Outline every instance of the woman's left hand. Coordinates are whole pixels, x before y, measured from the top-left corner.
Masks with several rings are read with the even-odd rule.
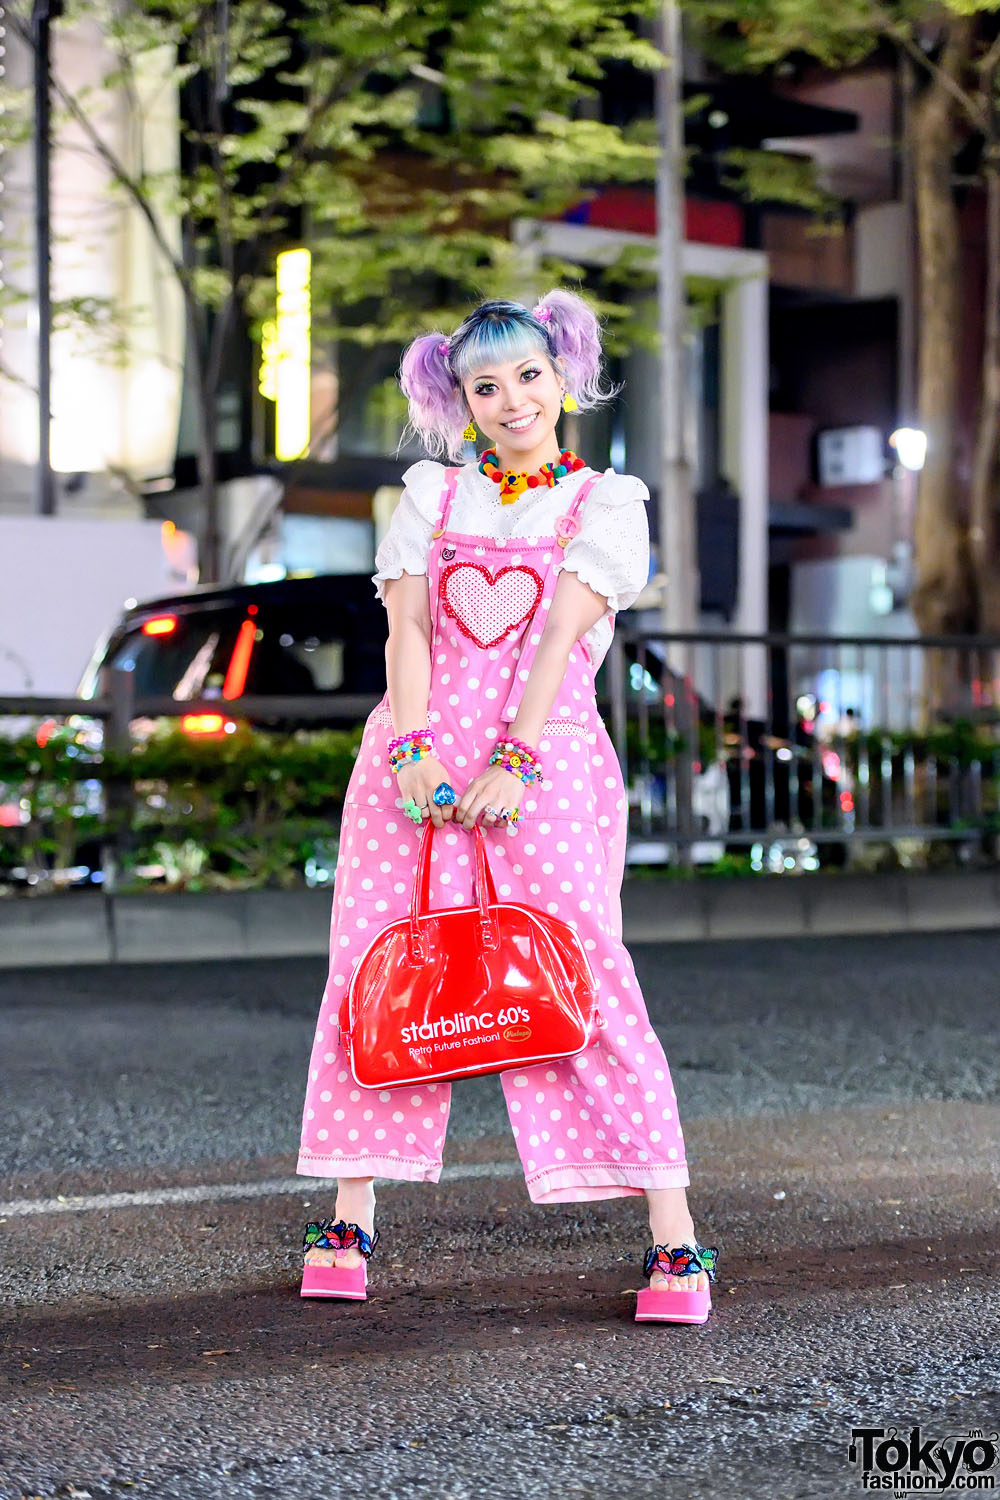
[[[486,812],[487,808],[495,809],[496,813],[518,809],[526,790],[524,782],[500,765],[489,767],[472,781],[454,808],[454,820],[468,830],[472,830],[481,814],[486,826],[493,827],[501,821],[493,812]]]

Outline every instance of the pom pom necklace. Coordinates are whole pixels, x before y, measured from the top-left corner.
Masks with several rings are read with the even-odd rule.
[[[482,455],[479,464],[480,472],[500,486],[501,504],[512,504],[520,494],[528,490],[543,487],[554,487],[557,482],[568,474],[586,468],[586,462],[569,449],[562,451],[557,461],[544,463],[536,473],[530,475],[524,472],[504,471],[499,465],[497,452],[494,448],[486,450]]]

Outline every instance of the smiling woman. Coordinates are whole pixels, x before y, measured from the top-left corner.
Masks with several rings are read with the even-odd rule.
[[[448,468],[427,460],[407,470],[403,496],[376,558],[375,583],[389,614],[386,696],[369,718],[346,797],[332,914],[329,976],[317,1023],[302,1121],[299,1173],[338,1179],[335,1219],[309,1226],[302,1294],[365,1298],[365,1263],[375,1246],[373,1176],[438,1181],[452,1089],[448,1081],[377,1090],[358,1088],[340,1034],[341,1003],[374,935],[408,911],[419,844],[413,825],[429,818],[441,830],[429,866],[429,908],[468,907],[474,900],[470,831],[483,826],[500,899],[562,916],[575,929],[590,962],[606,1027],[582,1053],[502,1072],[502,1084],[530,1198],[540,1204],[645,1195],[653,1241],[643,1262],[651,1283],[638,1294],[639,1319],[703,1323],[708,1315],[717,1251],[698,1244],[684,1191],[690,1180],[667,1059],[650,1023],[630,957],[622,942],[620,891],[624,867],[626,799],[618,760],[595,703],[595,673],[610,643],[615,612],[635,600],[648,577],[647,488],[636,477],[597,473],[559,443],[555,428],[570,399],[586,411],[613,393],[602,385],[599,327],[591,308],[573,293],[555,290],[532,310],[510,302],[484,302],[451,335],[424,334],[407,349],[400,371],[413,425],[433,454],[457,455],[470,416],[494,445],[477,462]],[[470,968],[470,1011],[475,1009],[474,973]]]

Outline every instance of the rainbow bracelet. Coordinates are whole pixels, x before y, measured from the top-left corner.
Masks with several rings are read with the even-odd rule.
[[[410,731],[389,741],[388,748],[390,769],[396,774],[404,766],[414,763],[433,754],[435,739],[435,732],[430,727],[420,730]]]
[[[498,740],[488,762],[490,766],[499,765],[517,777],[528,787],[542,780],[542,767],[535,750],[530,746],[511,736]]]

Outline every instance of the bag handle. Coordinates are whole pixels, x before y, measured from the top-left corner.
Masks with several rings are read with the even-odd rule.
[[[408,948],[408,959],[415,964],[426,962],[426,951],[420,926],[420,918],[428,913],[431,851],[435,827],[429,820],[422,831],[411,897]],[[475,848],[475,898],[479,911],[478,925],[483,948],[496,949],[499,945],[499,922],[495,910],[498,898],[486,851],[486,844],[481,828],[476,824],[471,831]]]

